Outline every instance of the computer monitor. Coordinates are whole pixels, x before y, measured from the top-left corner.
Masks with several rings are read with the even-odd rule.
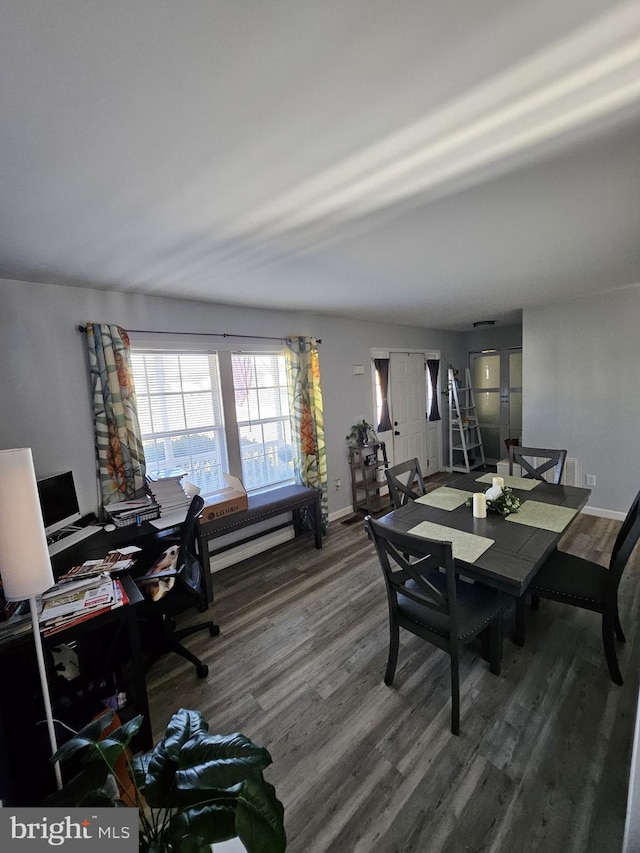
[[[81,519],[81,516],[72,472],[68,471],[39,479],[37,485],[46,534],[49,535]]]

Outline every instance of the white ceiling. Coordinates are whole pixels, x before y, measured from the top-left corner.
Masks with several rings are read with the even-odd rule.
[[[439,328],[468,329],[474,320],[514,321],[523,307],[640,283],[640,3],[593,0],[322,0],[0,0],[0,277],[275,308],[286,307]]]

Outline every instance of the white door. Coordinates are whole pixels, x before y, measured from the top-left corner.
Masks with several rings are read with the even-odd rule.
[[[426,396],[425,361],[423,353],[401,353],[391,352],[389,381],[390,391],[390,414],[393,432],[393,459],[395,464],[414,458],[418,458],[424,476],[428,476],[429,462],[427,443]]]

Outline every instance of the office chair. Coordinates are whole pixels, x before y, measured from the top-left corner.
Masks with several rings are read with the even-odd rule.
[[[451,543],[432,540],[409,533],[395,532],[369,516],[365,520],[366,529],[375,546],[384,576],[388,601],[390,640],[385,684],[391,686],[395,673],[399,647],[399,629],[403,628],[448,653],[450,657],[451,689],[451,733],[459,735],[459,657],[461,648],[482,634],[483,640],[488,638],[490,670],[495,676],[500,674],[502,651],[502,614],[508,600],[504,594],[481,583],[470,584],[457,580]]]
[[[180,629],[176,628],[174,618],[194,607],[202,611],[206,610],[208,605],[202,567],[194,552],[196,522],[204,505],[204,500],[197,494],[192,500],[183,524],[179,540],[165,539],[162,543],[167,547],[143,576],[136,578],[136,582],[145,596],[145,601],[139,604],[137,610],[143,650],[146,654],[145,667],[146,671],[165,653],[174,652],[193,664],[198,678],[206,678],[209,668],[180,642],[194,633],[208,630],[211,637],[219,634],[219,628],[212,620]]]
[[[385,472],[390,493],[395,509],[399,508],[415,498],[425,494],[424,482],[418,459],[415,458],[387,468]]]

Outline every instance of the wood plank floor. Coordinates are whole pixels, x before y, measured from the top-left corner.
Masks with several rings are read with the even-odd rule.
[[[621,585],[621,617],[628,642],[618,650],[625,687],[612,684],[603,656],[598,616],[545,601],[537,613],[528,613],[526,646],[518,649],[507,637],[501,676],[495,677],[472,647],[464,652],[461,664],[461,735],[451,736],[448,656],[403,631],[394,687],[383,685],[388,639],[386,603],[382,574],[360,524],[333,523],[321,552],[305,537],[214,575],[215,604],[211,613],[222,629],[214,640],[205,632],[186,641],[209,666],[209,677],[199,682],[192,667],[173,655],[165,656],[149,673],[152,724],[157,739],[173,711],[182,706],[201,710],[216,732],[240,731],[270,750],[274,763],[265,773],[284,804],[289,853],[457,853],[461,851],[577,853],[604,853],[621,850],[638,681],[640,558],[635,554]],[[619,523],[581,515],[561,547],[605,564]]]

